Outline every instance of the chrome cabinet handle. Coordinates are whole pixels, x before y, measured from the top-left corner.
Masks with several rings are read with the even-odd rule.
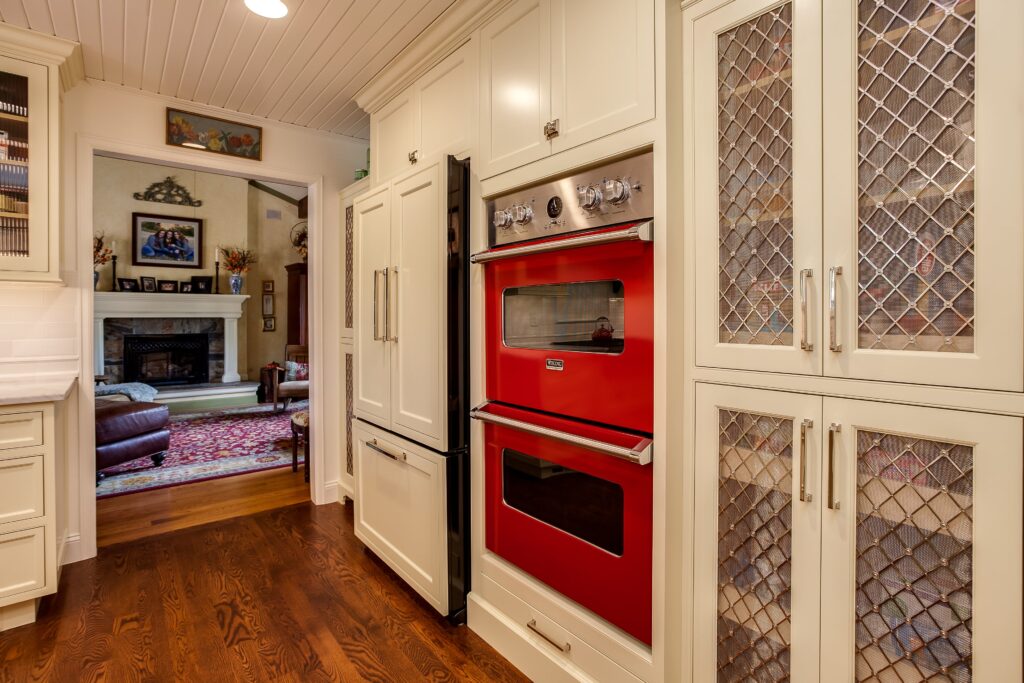
[[[394,342],[398,341],[397,332],[397,310],[395,310],[395,320],[392,322],[392,308],[391,304],[392,298],[389,290],[387,302],[387,325],[388,341]],[[394,275],[394,297],[397,308],[398,288],[398,267],[393,267],[392,271]],[[385,281],[390,291],[390,278],[386,278]]]
[[[835,441],[835,434],[841,431],[841,425],[837,423],[832,423],[829,428],[828,449],[828,465],[829,469],[828,480],[828,508],[832,510],[840,510],[840,502],[835,499],[834,491],[835,473],[835,466],[834,457],[835,449],[834,445]]]
[[[560,644],[544,633],[538,628],[535,619],[531,619],[525,626],[538,635],[554,647],[564,653],[569,653],[571,649],[571,643],[567,642],[564,645]]]
[[[799,500],[803,502],[813,502],[813,495],[806,492],[806,485],[807,477],[806,473],[807,451],[806,445],[807,439],[807,431],[813,428],[813,421],[809,419],[805,419],[801,422],[800,429],[800,456],[801,460],[800,467],[800,481]]]
[[[414,150],[410,152],[409,151],[408,155],[408,160],[410,164],[416,164],[418,161],[418,150]]]
[[[544,253],[574,248],[630,241],[653,241],[653,223],[648,221],[622,229],[599,233],[589,234],[553,241],[533,243],[518,247],[503,248],[480,252],[473,254],[470,258],[471,263],[483,263],[503,259],[539,253]]]
[[[383,341],[384,339],[379,333],[379,276],[381,271],[375,269],[373,277],[373,341]]]
[[[407,455],[404,451],[397,455],[392,453],[384,449],[378,445],[376,439],[372,439],[366,443],[367,447],[393,460],[403,462],[407,460]]]
[[[559,135],[560,119],[555,119],[546,123],[543,128],[544,137],[549,140]]]
[[[389,268],[385,267],[382,271],[384,279],[384,326],[383,341],[387,342],[391,341],[390,336],[390,299],[390,289]]]
[[[837,335],[837,277],[842,275],[842,266],[835,266],[830,268],[829,273],[829,347],[832,352],[842,352],[842,344],[838,342]]]
[[[803,351],[812,351],[814,346],[809,340],[808,295],[808,281],[813,275],[813,269],[804,269],[800,271],[800,286],[801,308],[802,330],[800,346]]]

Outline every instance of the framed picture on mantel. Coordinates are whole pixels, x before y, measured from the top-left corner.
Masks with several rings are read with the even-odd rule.
[[[132,216],[132,264],[138,266],[152,266],[186,268],[202,268],[203,219],[189,218],[134,212]]]

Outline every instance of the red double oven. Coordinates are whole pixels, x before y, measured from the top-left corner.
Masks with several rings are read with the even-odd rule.
[[[651,643],[653,352],[652,154],[646,153],[497,198],[489,202],[491,248],[471,258],[486,265],[486,402],[470,415],[485,423],[486,545],[491,551],[645,643]]]

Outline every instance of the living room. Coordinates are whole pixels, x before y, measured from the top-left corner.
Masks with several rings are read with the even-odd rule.
[[[189,514],[204,516],[203,500],[225,511],[225,487],[234,506],[260,509],[309,499],[309,388],[306,187],[271,182],[96,154],[93,185],[94,335],[97,465],[96,481],[98,541],[100,546],[168,529],[151,521],[175,510],[175,529],[188,524]]]

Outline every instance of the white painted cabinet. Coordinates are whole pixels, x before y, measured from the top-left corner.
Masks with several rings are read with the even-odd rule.
[[[476,68],[475,45],[467,43],[450,55],[377,111],[371,115],[371,175],[376,185],[403,173],[423,160],[441,153],[464,154],[472,148],[476,123]]]
[[[380,557],[432,606],[444,615],[448,613],[448,555],[445,457],[358,420],[354,426],[356,496],[355,501],[355,530],[357,537]]]
[[[908,19],[899,0],[776,3],[763,0],[708,0],[689,6],[684,14],[684,126],[687,228],[695,237],[697,363],[706,366],[1013,391],[1024,390],[1024,230],[1024,205],[1017,199],[1024,182],[1024,128],[1017,117],[1007,126],[1006,112],[1024,109],[1024,81],[1000,76],[1024,68],[1024,44],[1010,27],[1024,23],[1024,5],[994,2],[975,13],[975,2],[930,3]]]
[[[655,117],[655,85],[654,4],[653,0],[517,0],[480,30],[480,174],[483,179],[635,125]]]
[[[423,161],[424,165],[357,199],[354,212],[356,244],[355,394],[354,407],[356,416],[441,451],[447,450],[447,415],[445,375],[446,331],[447,188],[446,155]]]
[[[695,474],[696,507],[708,516],[695,527],[695,680],[791,680],[795,682],[853,680],[1021,680],[1022,525],[1022,422],[1019,418],[699,383],[697,388]]]

